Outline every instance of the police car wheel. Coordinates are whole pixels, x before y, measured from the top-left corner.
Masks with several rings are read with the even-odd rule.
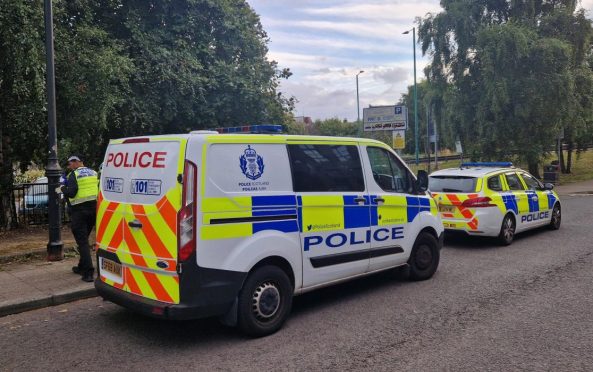
[[[552,213],[551,221],[549,227],[553,230],[557,230],[560,228],[561,222],[561,208],[559,204],[557,202],[554,207]]]
[[[258,268],[249,275],[239,295],[238,310],[238,324],[240,329],[245,333],[251,336],[258,337],[268,335],[273,333],[279,330],[289,315],[292,304],[292,285],[286,273],[281,269],[275,266],[264,266]]]
[[[426,280],[432,277],[436,271],[440,260],[440,253],[437,239],[432,234],[424,232],[420,234],[417,238],[408,261],[409,269],[409,279],[416,281]]]
[[[501,226],[501,230],[499,234],[499,240],[502,245],[510,245],[513,241],[516,227],[514,218],[508,213],[504,218]]]

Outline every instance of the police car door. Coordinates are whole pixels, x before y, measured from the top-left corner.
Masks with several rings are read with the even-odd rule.
[[[529,209],[529,203],[525,189],[516,172],[505,173],[505,178],[509,191],[504,193],[513,198],[517,208],[515,211],[517,215],[516,228],[517,232],[523,230],[529,227],[528,219]]]
[[[527,187],[526,195],[527,195],[531,217],[530,223],[534,225],[543,225],[549,223],[551,219],[551,213],[548,201],[548,195],[552,192],[548,190],[545,190],[543,185],[536,179],[532,176],[526,173],[520,173],[522,179]]]
[[[421,210],[421,205],[425,210],[430,211],[430,202],[428,198],[423,198],[412,194],[413,190],[412,178],[408,170],[397,157],[386,149],[369,145],[366,149],[366,154],[372,175],[367,176],[368,186],[371,202],[371,230],[370,271],[404,263],[408,257],[418,230],[412,222]]]
[[[288,144],[294,190],[297,196],[299,225],[303,250],[303,286],[308,287],[364,273],[368,267],[370,242],[367,231],[370,223],[369,200],[366,191],[363,172],[358,145],[354,142],[342,144],[322,144],[310,143]]]

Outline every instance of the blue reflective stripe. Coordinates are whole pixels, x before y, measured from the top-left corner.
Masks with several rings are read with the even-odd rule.
[[[539,210],[539,203],[537,199],[535,201],[531,199],[535,196],[536,197],[537,197],[537,193],[533,191],[526,191],[527,196],[528,200],[529,208],[529,212],[538,212]]]
[[[406,196],[407,206],[407,222],[412,222],[418,214],[420,205],[419,198],[417,197],[410,196]]]
[[[296,197],[293,195],[281,195],[277,196],[252,196],[252,208],[273,207],[279,207],[296,206]]]
[[[298,232],[299,228],[296,220],[291,220],[287,221],[281,221],[259,222],[255,222],[252,226],[252,230],[254,234],[261,231],[268,230],[274,230],[287,233]]]
[[[518,214],[518,207],[516,201],[515,195],[502,195],[502,198],[504,203],[507,210],[511,210],[515,212],[515,214]]]
[[[555,203],[557,199],[556,199],[555,195],[551,192],[549,192],[548,195],[548,209],[553,209]]]
[[[368,196],[365,196],[365,205],[359,205],[355,200],[358,196],[347,195],[343,196],[344,204],[344,225],[346,229],[366,227],[370,227],[369,205],[369,200]]]

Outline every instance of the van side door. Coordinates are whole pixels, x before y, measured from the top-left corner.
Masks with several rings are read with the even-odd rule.
[[[303,251],[303,287],[309,287],[364,273],[368,267],[369,259],[370,237],[368,231],[370,224],[370,204],[366,189],[358,144],[322,144],[318,143],[287,144],[290,159],[294,190],[297,197],[299,226]]]
[[[406,262],[418,232],[413,223],[420,211],[430,211],[430,197],[419,196],[414,194],[413,178],[409,171],[396,156],[384,148],[373,146],[366,146],[366,154],[372,175],[367,174],[368,186],[371,202],[371,247],[369,271],[402,264]]]

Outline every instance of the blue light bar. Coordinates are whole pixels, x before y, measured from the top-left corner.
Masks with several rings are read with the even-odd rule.
[[[256,125],[251,125],[232,127],[224,127],[213,129],[220,133],[227,134],[231,133],[252,134],[277,134],[282,133],[282,125],[264,124],[260,124]]]
[[[512,162],[466,162],[461,164],[461,167],[513,167],[513,166]]]

